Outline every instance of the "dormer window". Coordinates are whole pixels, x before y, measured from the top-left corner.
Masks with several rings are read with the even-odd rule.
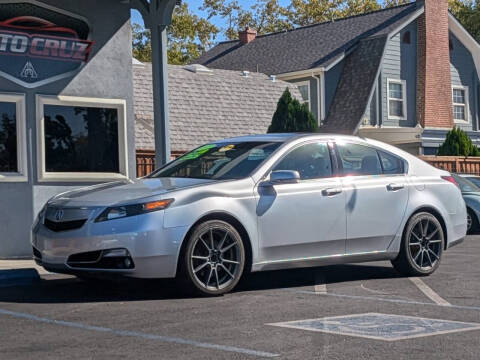
[[[404,33],[402,41],[405,44],[411,44],[411,33],[412,32],[408,31]]]

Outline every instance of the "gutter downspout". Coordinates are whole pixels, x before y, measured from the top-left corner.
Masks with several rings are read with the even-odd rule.
[[[317,117],[318,125],[320,128],[323,124],[323,122],[325,117],[324,112],[325,112],[324,105],[324,94],[325,88],[324,73],[322,72],[315,76],[312,72],[312,77],[316,79],[317,87]]]

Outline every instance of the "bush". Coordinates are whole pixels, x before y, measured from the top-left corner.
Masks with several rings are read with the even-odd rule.
[[[277,108],[273,116],[271,124],[268,129],[268,133],[278,133],[301,132],[314,132],[318,130],[318,126],[313,114],[309,109],[307,104],[301,104],[298,100],[293,98],[288,88],[287,88],[282,95],[277,105]]]
[[[467,133],[459,128],[454,128],[447,133],[445,141],[439,148],[437,154],[439,156],[480,156],[480,152],[477,146],[473,145],[471,138],[467,134]]]

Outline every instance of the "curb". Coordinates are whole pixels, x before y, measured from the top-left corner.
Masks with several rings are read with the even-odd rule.
[[[23,285],[29,285],[36,282],[40,281],[40,277],[36,269],[30,268],[24,269],[4,270],[0,270],[0,287],[16,286]]]

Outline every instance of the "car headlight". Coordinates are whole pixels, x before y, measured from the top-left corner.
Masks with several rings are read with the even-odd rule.
[[[129,205],[110,207],[105,210],[96,218],[95,222],[100,222],[122,218],[143,214],[166,209],[168,207],[173,203],[174,199],[168,199],[162,200],[154,201],[146,203]]]

